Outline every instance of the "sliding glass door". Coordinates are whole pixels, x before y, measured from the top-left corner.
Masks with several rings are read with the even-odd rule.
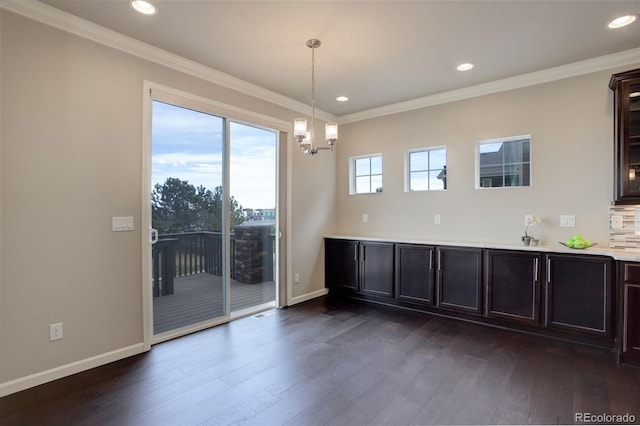
[[[151,215],[152,227],[157,233],[157,238],[152,247],[153,307],[153,334],[159,334],[186,327],[226,315],[226,290],[224,268],[224,245],[225,237],[223,195],[223,173],[225,134],[225,119],[211,114],[154,100],[152,104]]]
[[[277,132],[237,122],[231,122],[229,130],[230,150],[230,190],[232,197],[230,202],[232,227],[231,246],[233,264],[231,272],[230,293],[232,314],[274,303],[276,295],[275,277],[276,245],[276,168]]]
[[[278,250],[282,249],[276,237],[279,233],[277,192],[278,182],[277,160],[280,135],[285,124],[272,120],[280,130],[274,130],[264,125],[268,118],[163,87],[149,86],[149,102],[145,107],[148,134],[144,135],[143,162],[143,225],[150,230],[149,240],[143,240],[143,279],[148,287],[144,288],[147,310],[145,332],[145,341],[151,344],[214,325],[276,305],[278,290]]]

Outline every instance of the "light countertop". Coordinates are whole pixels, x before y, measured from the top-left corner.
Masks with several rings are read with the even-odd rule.
[[[469,247],[491,249],[518,250],[525,251],[547,252],[572,254],[608,256],[620,261],[627,261],[640,262],[640,249],[616,249],[610,248],[604,245],[597,245],[584,249],[572,249],[564,246],[558,243],[548,245],[530,246],[526,246],[515,244],[488,242],[453,241],[431,240],[421,240],[397,238],[387,238],[369,237],[346,235],[325,235],[325,238],[356,240],[360,241],[385,242],[412,244],[418,244],[442,246]]]

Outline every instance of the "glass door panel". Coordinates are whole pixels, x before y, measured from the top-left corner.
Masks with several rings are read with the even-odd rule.
[[[277,231],[276,212],[276,174],[277,132],[230,121],[230,164],[231,224],[232,228],[231,243],[232,261],[230,289],[231,309],[232,313],[269,304],[274,305],[276,296],[275,271],[277,256],[275,235]]]
[[[629,191],[640,191],[640,84],[631,84],[629,91],[629,133],[628,137],[629,143]]]
[[[224,261],[227,257],[223,255],[225,235],[223,228],[223,175],[225,132],[225,119],[214,115],[154,100],[152,104],[152,157],[151,176],[152,188],[151,199],[152,227],[158,232],[158,240],[152,248],[153,310],[153,333],[158,334],[185,327],[226,315],[226,288],[224,280]]]

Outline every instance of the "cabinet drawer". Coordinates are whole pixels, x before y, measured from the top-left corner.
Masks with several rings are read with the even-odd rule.
[[[632,283],[640,283],[640,264],[636,264],[624,263],[624,281]]]

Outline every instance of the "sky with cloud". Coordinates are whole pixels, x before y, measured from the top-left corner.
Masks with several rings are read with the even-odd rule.
[[[152,136],[152,185],[164,183],[169,176],[188,181],[195,186],[201,185],[213,191],[216,186],[222,185],[223,164],[224,120],[220,117],[155,101],[153,105]],[[230,193],[245,208],[274,208],[276,195],[276,161],[277,133],[235,122],[230,123]]]

